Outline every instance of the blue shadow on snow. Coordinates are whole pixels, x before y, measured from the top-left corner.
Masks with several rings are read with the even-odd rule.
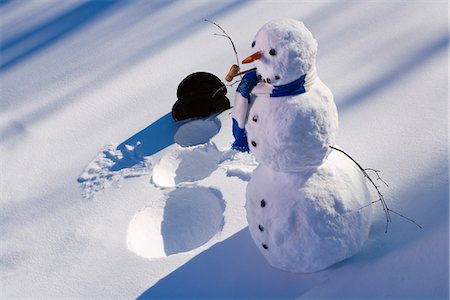
[[[252,241],[248,228],[248,226],[227,239],[215,245],[198,255],[166,277],[162,279],[138,297],[138,299],[181,298],[195,299],[206,298],[225,298],[230,299],[253,298],[296,298],[324,281],[324,273],[305,274],[285,272],[271,267],[262,256]]]
[[[97,19],[103,13],[112,7],[120,3],[120,1],[88,1],[83,3],[63,14],[51,20],[40,25],[33,29],[18,35],[10,39],[3,41],[0,45],[0,52],[2,52],[3,58],[0,65],[0,73],[5,71],[29,57],[38,53],[67,35],[73,33]]]
[[[100,72],[96,79],[101,78],[104,82],[113,75],[124,72],[146,59],[188,38],[196,32],[208,26],[203,22],[204,18],[215,20],[235,11],[245,4],[252,2],[250,1],[233,0],[235,1],[224,1],[222,5],[211,5],[205,2],[199,7],[192,7],[190,11],[184,15],[190,16],[187,22],[181,26],[175,26],[175,30],[160,35],[156,30],[154,35],[149,27],[149,31],[153,38],[141,42],[149,44],[145,47],[135,51],[131,49],[128,57],[120,59],[111,66]],[[33,37],[38,39],[35,45],[18,55],[14,60],[8,59],[3,55],[0,65],[0,73],[12,67],[51,45],[65,35],[72,33],[93,22],[95,18],[102,14],[115,3],[114,10],[118,7],[117,2],[121,5],[129,4],[130,1],[105,1],[88,2],[79,6],[71,11],[14,38],[0,44],[2,55],[5,47],[11,48],[13,53],[20,49],[12,50],[17,47],[13,45]],[[40,108],[27,114],[0,130],[1,139],[7,139],[24,132],[26,128],[48,117],[69,104],[79,99],[80,94],[96,88],[98,81],[93,80]],[[151,13],[143,14],[143,18],[149,18],[155,13],[176,1],[162,0],[160,2],[152,1]],[[168,26],[179,23],[177,18],[170,18],[161,25]],[[70,22],[63,19],[70,16],[72,27],[63,22]],[[88,17],[83,17],[83,12],[87,13]],[[66,24],[62,28],[58,28],[60,24]],[[44,32],[51,35],[40,36]]]
[[[111,167],[111,171],[116,171],[131,167],[142,162],[145,156],[150,156],[166,148],[174,143],[174,136],[180,126],[186,122],[176,122],[170,113],[168,113],[150,125],[126,140],[120,144],[116,149],[119,150],[124,154],[123,159],[119,160],[115,165]],[[135,150],[131,153],[135,154],[137,153],[140,155],[127,155],[128,151],[127,146],[135,147]]]
[[[337,103],[339,109],[345,109],[356,103],[369,98],[387,86],[395,84],[400,78],[418,68],[435,56],[448,48],[449,43],[449,39],[448,35],[444,35],[414,52],[401,63],[394,67],[375,79],[346,97],[341,102]],[[420,88],[420,81],[417,85],[417,88]]]
[[[0,6],[3,5],[5,5],[13,1],[11,0],[0,0]]]

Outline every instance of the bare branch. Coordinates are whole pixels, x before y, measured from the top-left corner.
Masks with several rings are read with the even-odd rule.
[[[230,84],[225,85],[231,87],[238,83],[242,81],[243,80],[236,80],[236,81]]]
[[[424,228],[412,219],[401,214],[391,209],[390,208],[390,212],[391,212],[409,221],[413,223],[418,227],[422,229]]]
[[[219,34],[215,33],[214,35],[220,36],[229,39],[230,42],[232,46],[234,53],[235,53],[236,61],[237,66],[241,66],[239,64],[239,60],[237,51],[234,43],[232,39],[221,26],[214,22],[210,20],[206,19],[204,21],[212,24],[219,28],[222,32],[224,34]]]
[[[378,180],[382,182],[382,183],[386,185],[386,187],[389,187],[389,185],[382,179],[380,175],[381,171],[380,170],[376,170],[371,168],[365,168],[366,171],[370,171],[374,172],[377,176],[377,179],[375,180]]]
[[[379,199],[374,201],[367,205],[362,207],[361,209],[369,206],[377,202],[381,202],[385,214],[386,222],[386,227],[385,231],[387,234],[389,224],[392,220],[390,214],[391,212],[409,221],[414,224],[420,228],[423,228],[419,224],[412,219],[405,216],[389,208],[383,196],[380,191],[379,186],[375,184],[374,180],[368,175],[367,171],[374,171],[377,176],[377,180],[381,180],[388,187],[387,183],[383,181],[379,175],[381,171],[369,168],[363,168],[357,161],[344,151],[332,146],[328,146],[332,149],[342,153],[355,163],[363,174],[365,176],[375,189],[378,195]]]
[[[375,200],[371,202],[370,203],[359,208],[360,210],[370,206],[378,202],[380,202],[380,200]]]
[[[222,90],[226,90],[226,87],[231,87],[240,82],[242,80],[236,80],[236,81],[230,84],[228,84],[219,88],[213,93],[212,97],[214,98],[218,92]]]

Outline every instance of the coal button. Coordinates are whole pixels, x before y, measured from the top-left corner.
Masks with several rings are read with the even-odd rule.
[[[252,119],[252,121],[257,122],[258,120],[258,116],[256,115],[254,115]]]
[[[269,247],[265,244],[262,244],[262,247],[267,250],[268,248]]]
[[[258,225],[258,229],[262,232],[264,231],[264,227],[262,225]]]
[[[260,203],[261,208],[262,207],[265,207],[266,205],[266,203],[264,199],[262,199]]]
[[[254,141],[251,141],[251,145],[254,147],[258,146],[256,145],[258,144]]]

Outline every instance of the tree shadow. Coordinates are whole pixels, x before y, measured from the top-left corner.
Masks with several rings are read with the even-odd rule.
[[[425,64],[443,51],[448,48],[449,42],[448,31],[443,28],[444,35],[440,36],[434,40],[430,38],[426,43],[414,49],[405,49],[405,54],[392,62],[391,67],[381,71],[373,80],[369,81],[363,86],[353,90],[343,97],[337,100],[338,109],[342,110],[350,108],[351,106],[363,101],[369,99],[384,89],[395,84],[401,79],[415,71],[417,72]],[[355,24],[358,24],[358,30],[370,33],[374,22],[367,22],[367,20],[373,17],[372,12],[352,17],[352,22],[343,22],[341,27],[336,27],[330,28],[330,22],[350,9],[359,6],[364,6],[365,4],[352,1],[344,1],[337,3],[328,3],[322,6],[317,10],[303,17],[305,24],[313,30],[319,41],[319,51],[323,57],[330,55],[336,49],[349,42],[348,33],[355,29]],[[381,23],[376,25],[386,27],[387,37],[390,37],[387,43],[381,48],[376,50],[383,54],[392,44],[397,43],[400,38],[414,39],[415,30],[413,34],[400,36],[397,32],[389,32],[389,23]],[[402,3],[393,3],[378,10],[376,15],[381,13],[385,18],[389,16],[393,19],[398,16],[399,12],[408,7]],[[373,65],[375,70],[379,70],[376,66],[376,60],[367,58],[372,57],[375,53],[358,52],[359,49],[355,49],[357,54],[365,58],[357,62],[363,61]],[[416,88],[420,88],[420,83],[418,83]],[[378,44],[374,38],[373,43]],[[341,73],[336,75],[343,76]]]
[[[70,10],[67,12],[28,31],[18,35],[1,43],[0,48],[3,57],[0,66],[0,73],[9,69],[15,65],[36,54],[60,40],[60,39],[81,29],[94,21],[108,10],[126,2],[120,1],[87,1]]]
[[[12,0],[0,0],[0,6],[2,6],[12,2]]]
[[[411,53],[403,62],[381,74],[377,77],[341,100],[338,104],[338,109],[346,109],[355,104],[369,98],[378,92],[387,87],[397,83],[399,79],[403,78],[406,75],[418,69],[442,51],[448,48],[449,42],[449,38],[447,34],[427,44],[423,47]],[[416,88],[420,88],[420,83],[417,84]]]
[[[334,18],[338,17],[341,14],[345,14],[348,9],[353,6],[360,4],[352,1],[342,1],[340,2],[328,2],[322,5],[311,13],[305,16],[301,16],[295,19],[303,21],[308,28],[314,29],[314,32],[319,31],[321,27],[326,28],[328,27],[328,23]]]
[[[148,35],[153,38],[145,40],[136,47],[129,50],[129,55],[121,57],[97,70],[95,75],[80,86],[53,100],[13,120],[0,129],[1,138],[6,140],[25,132],[26,128],[38,122],[63,109],[68,105],[81,98],[100,84],[99,82],[105,82],[146,60],[159,53],[163,50],[190,37],[205,26],[203,20],[205,18],[216,19],[232,12],[249,3],[250,1],[233,0],[220,5],[203,4],[193,7],[191,11],[185,12],[181,15],[176,12],[163,22],[157,24],[149,29]],[[81,25],[72,24],[76,28],[66,28],[66,33],[58,31],[53,37],[43,41],[34,46],[29,54],[21,55],[21,62],[44,48],[49,46],[65,35],[81,28]],[[53,24],[63,18],[58,16],[55,20],[21,35],[25,37],[39,32]],[[145,18],[151,18],[152,14],[172,3],[171,1],[160,1]],[[91,13],[91,22],[110,7],[105,4],[99,5],[97,13]],[[79,14],[90,7],[88,6],[75,11]],[[2,104],[4,110],[8,104]],[[84,26],[90,22],[83,21]],[[46,85],[52,81],[45,80]],[[18,36],[12,40],[19,40]],[[18,101],[13,103],[17,107]],[[95,3],[104,1],[92,1]],[[184,18],[187,14],[190,18]],[[173,30],[165,30],[173,27]],[[81,65],[86,61],[80,61]],[[7,68],[13,67],[14,63]]]
[[[286,272],[270,267],[254,245],[247,227],[238,232],[224,241],[216,244],[191,260],[166,277],[162,279],[137,298],[140,299],[171,298],[190,298],[194,299],[205,298],[281,298],[296,298],[323,281],[323,273],[305,274],[297,274]]]

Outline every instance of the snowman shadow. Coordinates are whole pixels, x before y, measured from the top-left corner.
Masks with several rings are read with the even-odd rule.
[[[226,298],[296,298],[300,296],[326,280],[327,272],[323,272],[311,274],[291,273],[272,268],[264,259],[252,241],[248,228],[248,226],[227,239],[214,245],[196,256],[175,271],[159,281],[138,297],[138,299],[151,299],[168,297],[175,298],[213,298],[217,297]]]

